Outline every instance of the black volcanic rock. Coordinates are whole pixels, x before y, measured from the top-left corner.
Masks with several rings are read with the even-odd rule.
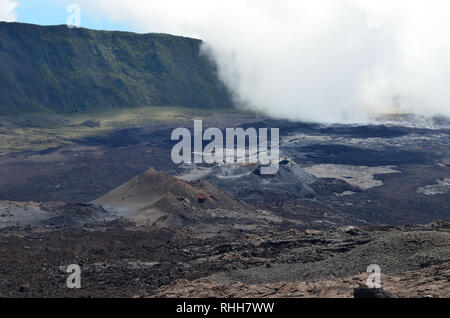
[[[277,200],[302,198],[314,196],[314,190],[309,186],[316,181],[315,177],[305,171],[292,160],[285,159],[280,162],[278,173],[269,176],[261,175],[260,170],[260,166],[256,164],[242,165],[237,164],[220,166],[214,169],[212,173],[205,179],[216,185],[221,189],[245,201],[252,202],[259,202],[262,200],[270,201]]]
[[[99,205],[87,204],[66,204],[57,208],[57,212],[52,212],[58,215],[54,217],[45,222],[45,224],[49,224],[53,226],[80,226],[91,223],[108,220],[111,216]]]
[[[393,298],[393,296],[387,292],[380,288],[381,289],[375,288],[370,288],[366,286],[361,285],[360,287],[354,289],[354,298],[359,299],[380,298]]]

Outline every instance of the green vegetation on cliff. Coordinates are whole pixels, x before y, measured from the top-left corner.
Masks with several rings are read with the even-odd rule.
[[[0,22],[0,115],[11,115],[27,113],[74,113],[88,111],[96,111],[113,107],[123,108],[145,106],[178,106],[210,109],[231,107],[232,103],[229,91],[218,79],[216,67],[209,59],[200,53],[201,41],[194,39],[163,34],[140,34],[121,32],[98,31],[85,29],[70,29],[65,26],[41,26],[26,24]]]

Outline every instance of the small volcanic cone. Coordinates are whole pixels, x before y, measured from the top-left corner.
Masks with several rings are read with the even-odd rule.
[[[288,159],[282,159],[279,164],[279,171],[273,175],[261,175],[261,166],[257,164],[240,165],[236,164],[220,166],[216,167],[205,179],[232,195],[248,202],[259,202],[264,199],[270,202],[274,200],[294,199],[314,196],[314,192],[310,185],[316,181],[315,177],[305,171],[293,161]]]
[[[178,179],[165,173],[158,172],[151,167],[144,173],[136,177],[96,200],[94,202],[102,205],[107,209],[114,209],[121,212],[127,218],[139,225],[164,227],[175,228],[196,223],[202,218],[202,211],[212,209],[241,210],[249,210],[248,206],[235,200],[229,195],[224,193],[211,184],[202,181],[191,183]]]

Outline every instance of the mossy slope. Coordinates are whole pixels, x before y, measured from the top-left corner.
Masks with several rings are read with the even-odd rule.
[[[151,105],[178,106],[201,108],[216,108],[231,107],[232,103],[229,92],[219,80],[214,64],[200,53],[201,41],[194,39],[163,34],[137,34],[125,32],[113,32],[82,29],[70,29],[65,26],[40,26],[28,24],[0,22],[0,115],[35,112],[71,113],[113,107],[131,107]]]

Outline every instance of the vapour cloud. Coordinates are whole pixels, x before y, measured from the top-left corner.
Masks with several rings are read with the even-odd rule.
[[[450,21],[448,17],[450,2],[446,0],[269,0],[126,0],[80,0],[80,4],[92,13],[106,14],[111,19],[132,24],[138,32],[162,32],[201,38],[209,44],[205,49],[218,64],[221,77],[230,87],[241,104],[279,117],[322,122],[363,122],[373,115],[392,113],[413,113],[426,116],[445,115],[450,116]]]
[[[0,21],[11,22],[12,22],[16,21],[17,17],[15,10],[18,5],[18,2],[9,0],[0,0]]]

